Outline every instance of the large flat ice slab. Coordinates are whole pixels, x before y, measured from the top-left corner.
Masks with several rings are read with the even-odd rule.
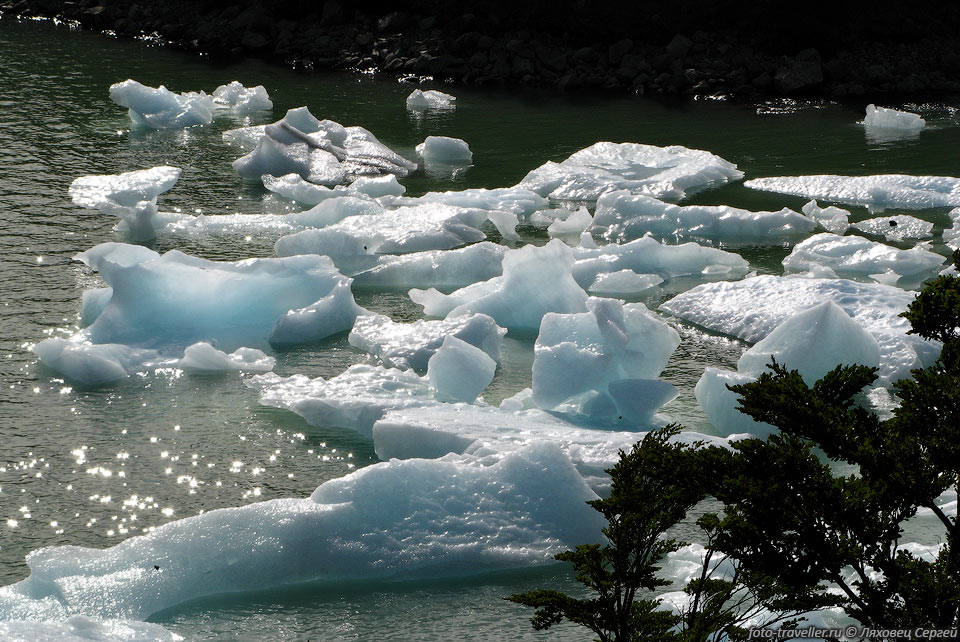
[[[605,191],[620,190],[670,200],[678,200],[699,189],[712,185],[717,185],[742,178],[743,174],[735,165],[709,152],[679,146],[661,147],[636,143],[599,142],[575,153],[560,163],[548,162],[527,174],[517,187],[529,189],[544,197],[564,201],[596,201]]]
[[[354,275],[354,287],[410,289],[408,288],[459,288],[502,275],[502,260],[508,249],[501,245],[485,241],[457,249],[425,251],[403,255],[383,255],[376,266]]]
[[[601,516],[584,502],[596,497],[562,451],[553,444],[533,444],[500,457],[448,457],[442,460],[406,460],[375,464],[319,486],[310,498],[275,500],[214,511],[161,525],[148,534],[134,537],[105,550],[67,546],[38,549],[27,556],[31,577],[0,591],[0,618],[65,619],[76,613],[99,618],[144,619],[164,609],[205,596],[228,592],[257,591],[310,581],[335,582],[375,579],[409,580],[470,575],[495,570],[554,563],[553,555],[576,545],[600,540]]]
[[[437,192],[430,192],[418,197],[399,197],[382,199],[385,204],[397,207],[430,203],[437,203],[479,209],[508,211],[515,214],[522,219],[527,219],[532,213],[549,207],[549,201],[533,191],[516,187],[491,189],[475,188],[457,191]]]
[[[758,276],[735,282],[721,282],[700,285],[662,304],[660,308],[688,322],[753,343],[760,341],[788,318],[827,300],[832,300],[877,340],[881,351],[879,378],[881,386],[910,375],[910,370],[932,364],[940,352],[940,344],[907,333],[910,327],[906,319],[899,316],[917,294],[886,285],[857,282],[841,279],[801,278]]]
[[[915,210],[939,207],[960,206],[960,179],[954,177],[890,174],[866,176],[815,175],[760,178],[746,181],[745,186],[754,189],[866,207],[876,211],[891,208]]]
[[[178,642],[185,639],[157,624],[118,619],[98,620],[81,615],[73,615],[61,621],[16,620],[0,622],[0,638],[7,642]]]
[[[853,227],[865,233],[880,236],[884,236],[887,240],[900,241],[907,239],[923,239],[932,237],[933,223],[908,215],[897,215],[886,217],[877,217],[853,223]]]
[[[806,235],[816,227],[816,221],[787,208],[776,212],[764,211],[754,212],[723,205],[717,206],[696,205],[682,206],[670,204],[643,194],[632,194],[625,191],[605,192],[598,200],[596,212],[589,231],[603,234],[608,240],[622,243],[639,238],[649,233],[662,237],[698,237],[731,241],[738,240],[781,242],[786,238]]]

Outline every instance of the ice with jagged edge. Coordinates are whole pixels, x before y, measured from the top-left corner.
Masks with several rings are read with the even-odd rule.
[[[369,177],[365,176],[358,177],[347,186],[338,185],[332,188],[315,184],[305,180],[295,172],[281,176],[263,175],[261,179],[265,188],[278,195],[305,205],[314,206],[327,199],[345,196],[368,196],[375,199],[387,196],[401,196],[407,189],[399,183],[395,175]]]
[[[764,275],[738,281],[702,284],[662,304],[660,308],[690,323],[753,343],[758,342],[791,316],[827,300],[832,300],[877,340],[881,353],[878,385],[887,386],[895,380],[910,377],[910,369],[926,367],[936,360],[941,348],[939,343],[908,334],[909,322],[900,316],[917,294],[887,285],[838,279],[783,277]]]
[[[605,191],[619,190],[674,201],[679,200],[700,189],[741,179],[744,175],[735,165],[709,152],[679,146],[661,147],[636,143],[599,142],[575,153],[560,163],[550,161],[527,174],[517,187],[529,189],[542,196],[561,201],[596,201]]]
[[[514,187],[493,189],[475,188],[457,191],[430,192],[418,197],[381,198],[383,204],[394,207],[436,203],[470,208],[505,211],[517,215],[520,220],[527,220],[532,214],[549,206],[549,201],[531,190]]]
[[[858,236],[841,236],[830,233],[819,233],[797,244],[782,262],[786,272],[808,272],[815,276],[827,278],[849,278],[859,280],[870,280],[891,284],[902,281],[904,285],[918,285],[928,278],[935,276],[945,261],[943,256],[918,247],[902,250]]]
[[[127,172],[115,175],[91,175],[79,177],[71,183],[68,192],[74,204],[89,209],[95,209],[104,214],[116,216],[121,219],[115,229],[138,241],[144,241],[154,239],[158,229],[180,217],[176,214],[158,215],[157,200],[159,195],[172,189],[181,175],[181,169],[169,166],[158,166],[152,168]]]
[[[413,287],[422,288],[460,288],[502,275],[502,260],[508,250],[505,246],[485,241],[465,247],[451,250],[434,250],[401,255],[385,255],[380,257],[376,266],[356,274],[354,278],[354,287],[408,289]]]
[[[247,115],[259,111],[273,110],[273,103],[263,85],[249,88],[245,87],[238,81],[233,81],[225,85],[218,86],[212,93],[214,107],[220,109],[227,109],[237,115]]]
[[[385,210],[372,201],[363,205],[372,208],[368,214],[350,216],[320,229],[309,229],[279,238],[275,247],[278,256],[290,256],[300,254],[322,254],[330,257],[339,268],[349,273],[354,273],[376,266],[380,254],[403,254],[432,250],[451,249],[484,240],[487,236],[479,229],[492,216],[490,211],[430,203]],[[509,215],[509,221],[496,217],[492,222],[505,231],[512,231],[517,225],[516,216]],[[336,207],[342,199],[323,201],[317,208]]]
[[[507,253],[503,259],[503,275],[444,294],[433,288],[427,290],[411,289],[410,298],[423,307],[426,315],[436,317],[453,317],[477,313],[489,314],[500,326],[513,330],[535,332],[539,329],[542,316],[548,312],[571,313],[586,312],[587,294],[573,278],[571,270],[575,261],[572,250],[561,241],[554,239],[543,247],[527,246]]]
[[[553,220],[547,227],[548,236],[552,238],[560,238],[564,239],[571,238],[579,240],[581,234],[589,228],[593,222],[593,218],[585,206],[578,209],[578,210],[571,212],[564,217]]]
[[[177,93],[172,92],[162,85],[156,88],[146,86],[136,81],[129,79],[108,88],[111,101],[128,109],[128,114],[135,125],[159,129],[184,128],[192,126],[210,124],[216,110],[228,110],[237,115],[245,115],[262,110],[272,110],[273,104],[263,86],[247,88],[237,81],[217,87],[211,96],[202,91]]]
[[[46,621],[19,619],[0,621],[0,638],[7,642],[178,642],[185,639],[157,624],[137,621],[112,619],[98,620],[82,615],[72,615],[60,621]]]
[[[754,212],[724,205],[718,206],[696,205],[681,206],[670,204],[644,194],[633,194],[626,191],[605,192],[599,199],[590,232],[601,234],[610,241],[623,242],[639,238],[649,233],[662,237],[699,237],[724,240],[745,240],[779,242],[786,238],[806,235],[816,227],[816,222],[806,216],[786,208],[776,212]]]
[[[653,315],[642,303],[625,304],[615,299],[591,298],[586,301],[587,312],[568,314],[548,313],[543,316],[536,344],[532,375],[533,402],[540,408],[594,417],[617,417],[647,427],[659,407],[675,398],[679,392],[671,384],[656,380],[680,342],[678,333]]]
[[[847,230],[850,226],[849,221],[850,212],[834,206],[820,207],[816,200],[812,200],[803,206],[802,213],[808,217],[816,221],[823,229],[836,234],[841,234]]]
[[[407,109],[415,111],[434,110],[451,110],[456,108],[456,97],[446,93],[435,90],[426,90],[414,89],[406,100]]]
[[[148,534],[137,536],[102,550],[73,546],[47,547],[28,554],[29,578],[0,590],[0,619],[65,620],[76,613],[98,618],[144,619],[172,606],[211,595],[268,589],[308,582],[342,582],[346,580],[394,580],[451,577],[554,563],[553,555],[581,543],[599,541],[603,518],[585,503],[596,496],[557,445],[538,443],[505,454],[485,457],[449,456],[439,460],[397,460],[372,465],[320,485],[309,498],[273,500],[213,511],[161,525]]]
[[[940,176],[919,176],[896,174],[862,176],[814,175],[758,178],[746,181],[744,185],[749,188],[851,205],[864,206],[873,211],[880,211],[891,208],[914,210],[931,208],[960,206],[960,178]]]
[[[917,114],[890,108],[878,107],[870,103],[866,108],[863,124],[867,130],[893,130],[907,132],[917,132],[924,128],[926,124],[924,119]]]
[[[418,320],[411,323],[397,323],[384,315],[373,314],[358,316],[348,338],[350,345],[375,355],[388,367],[403,369],[410,368],[418,372],[425,372],[430,359],[441,346],[446,337],[451,336],[466,342],[480,349],[494,361],[500,361],[501,342],[506,330],[497,326],[492,318],[483,314],[455,317],[443,320]]]
[[[461,139],[443,136],[428,136],[423,142],[416,146],[416,152],[426,163],[453,164],[459,165],[472,163],[473,155],[467,143]]]
[[[854,223],[853,227],[867,234],[882,236],[891,241],[903,241],[907,239],[924,239],[932,237],[933,223],[908,215],[896,215],[888,217],[877,217]]]
[[[444,337],[441,345],[428,360],[427,376],[434,391],[435,397],[438,401],[456,403],[473,403],[494,378],[497,366],[497,362],[481,349],[452,335]]]
[[[369,131],[360,126],[345,127],[331,120],[317,120],[305,106],[288,111],[284,118],[270,125],[245,128],[224,132],[223,140],[246,148],[253,146],[252,150],[232,164],[241,177],[251,180],[260,180],[263,175],[282,176],[293,173],[312,183],[330,186],[348,182],[358,177],[392,174],[402,178],[417,168],[416,163],[411,162],[382,143]]]
[[[233,371],[256,372],[267,372],[272,370],[276,363],[276,358],[268,355],[259,349],[242,347],[229,354],[215,348],[211,344],[204,342],[198,342],[187,347],[184,352],[184,356],[176,362],[176,367],[188,372],[199,374],[216,374]]]
[[[960,208],[955,208],[948,213],[952,222],[952,227],[944,229],[942,234],[943,242],[950,248],[955,250],[960,249]]]

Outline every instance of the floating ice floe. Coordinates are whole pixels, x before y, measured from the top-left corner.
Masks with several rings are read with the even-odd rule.
[[[425,372],[430,359],[449,335],[479,348],[495,362],[500,360],[501,343],[506,330],[497,326],[492,318],[483,314],[455,317],[444,320],[420,320],[410,323],[396,323],[385,315],[371,314],[358,317],[349,336],[350,345],[378,356],[387,367],[403,369],[411,368],[419,372]]]
[[[501,245],[485,241],[462,248],[451,250],[435,250],[395,256],[389,255],[380,256],[377,266],[354,275],[354,287],[383,288],[460,288],[481,281],[487,280],[502,274],[502,260],[508,249]]]
[[[157,624],[127,620],[96,620],[83,615],[73,615],[61,621],[18,620],[0,621],[0,637],[6,642],[178,642],[185,639]]]
[[[473,155],[467,143],[460,139],[442,136],[429,136],[415,148],[417,153],[426,163],[440,163],[461,165],[471,163]]]
[[[857,236],[841,236],[829,233],[821,233],[799,242],[782,262],[787,272],[808,272],[815,276],[827,278],[841,277],[862,280],[870,279],[881,282],[904,280],[907,285],[917,285],[927,278],[934,277],[945,260],[943,256],[920,248],[902,250]]]
[[[740,412],[738,395],[726,387],[740,385],[756,380],[752,376],[714,367],[706,367],[703,372],[694,389],[695,398],[717,434],[728,436],[746,434],[759,437],[764,437],[776,432],[776,428],[764,422],[757,422],[747,415]]]
[[[386,205],[397,207],[436,203],[470,208],[490,210],[500,210],[512,213],[524,220],[537,211],[548,207],[549,201],[531,190],[514,187],[493,189],[477,188],[458,191],[436,192],[429,192],[419,197],[386,198],[381,201]]]
[[[897,215],[889,217],[877,217],[854,223],[853,227],[865,233],[884,237],[888,240],[899,241],[906,239],[923,239],[932,237],[933,223],[908,215]]]
[[[827,300],[832,300],[877,340],[881,353],[878,385],[886,386],[896,380],[910,376],[910,370],[931,365],[937,358],[941,347],[939,343],[908,334],[909,322],[900,316],[917,294],[886,285],[835,279],[778,277],[765,275],[734,282],[721,282],[700,285],[662,304],[660,308],[690,323],[753,343],[760,341],[788,318]]]
[[[121,218],[116,230],[129,236],[132,240],[143,241],[155,238],[157,230],[178,217],[178,215],[158,215],[157,200],[159,195],[169,190],[175,185],[181,174],[181,168],[166,166],[159,166],[150,169],[130,171],[116,175],[91,175],[78,178],[72,182],[68,192],[74,204]]]
[[[211,96],[202,91],[196,92],[173,93],[162,85],[156,88],[148,87],[134,80],[127,80],[110,86],[109,91],[111,100],[121,106],[128,108],[129,115],[134,124],[157,129],[182,128],[210,123],[216,110],[224,109],[240,115],[273,108],[273,104],[263,86],[247,88],[237,81],[217,87]]]
[[[176,363],[176,367],[197,374],[212,374],[235,371],[258,372],[266,372],[272,370],[276,363],[276,359],[259,350],[252,348],[239,348],[231,354],[218,350],[208,343],[204,342],[199,342],[187,347],[184,352],[184,356]]]
[[[960,179],[952,177],[891,174],[863,176],[815,175],[759,178],[746,181],[745,186],[754,189],[866,207],[876,212],[891,208],[915,210],[939,207],[960,206]]]
[[[398,183],[395,175],[390,175],[378,177],[358,177],[348,186],[336,185],[333,189],[304,180],[299,174],[292,173],[277,177],[265,173],[261,178],[265,188],[285,198],[307,205],[314,206],[327,199],[344,196],[368,196],[372,198],[380,198],[384,196],[399,196],[403,194],[406,188]]]
[[[603,518],[584,502],[597,498],[560,448],[550,444],[534,444],[502,456],[484,458],[451,456],[440,460],[390,461],[369,466],[319,486],[310,498],[274,500],[213,511],[161,525],[148,534],[132,537],[115,546],[101,550],[74,546],[48,547],[28,554],[29,578],[0,590],[0,620],[20,619],[65,620],[76,613],[98,618],[144,619],[166,608],[205,596],[268,589],[297,583],[381,579],[417,579],[470,575],[495,570],[554,563],[553,555],[576,545],[599,540]]]
[[[677,332],[653,316],[642,303],[625,304],[615,299],[590,298],[586,302],[587,312],[568,314],[547,313],[543,317],[535,347],[533,370],[533,401],[539,408],[595,417],[618,417],[646,427],[660,406],[675,398],[678,392],[671,384],[656,380],[681,340]]]
[[[880,107],[870,104],[866,108],[863,124],[867,130],[892,130],[908,132],[917,132],[926,126],[924,119],[917,114],[889,108]]]
[[[488,314],[501,326],[511,330],[538,331],[542,316],[548,312],[570,313],[586,311],[587,294],[573,278],[571,271],[574,261],[572,250],[559,240],[553,240],[543,247],[527,246],[506,254],[503,259],[503,275],[462,288],[450,294],[444,294],[433,288],[427,290],[411,289],[410,298],[424,307],[425,315],[437,317],[450,317],[478,313]]]
[[[245,179],[260,180],[263,175],[282,176],[293,173],[312,183],[330,186],[347,182],[361,176],[375,176],[389,174],[404,177],[417,168],[416,164],[406,159],[383,144],[370,132],[362,127],[345,127],[333,121],[316,119],[305,107],[290,110],[282,120],[269,125],[228,131],[223,134],[224,140],[246,147],[253,145],[253,150],[233,163],[234,168]]]
[[[90,386],[98,386],[124,379],[134,373],[147,369],[150,364],[157,363],[161,360],[159,352],[155,350],[142,349],[115,343],[92,344],[81,336],[74,340],[59,338],[48,338],[35,345],[32,349],[43,365],[72,380]]]
[[[582,207],[577,210],[568,214],[565,218],[553,220],[547,228],[548,235],[552,238],[567,238],[572,237],[579,239],[581,234],[591,226],[593,219],[586,207]]]
[[[590,294],[613,296],[626,296],[635,295],[661,284],[665,280],[654,274],[640,274],[628,269],[618,271],[599,274],[587,290]]]
[[[495,375],[497,364],[486,352],[454,336],[445,336],[442,345],[430,358],[428,363],[427,376],[433,389],[437,400],[443,402],[456,402],[473,403],[481,392],[491,383]]]
[[[238,81],[232,81],[231,83],[217,87],[213,92],[212,96],[215,108],[228,109],[237,115],[245,115],[258,111],[273,110],[273,103],[266,90],[262,85],[250,88],[245,87]]]
[[[413,110],[448,109],[456,109],[455,96],[435,90],[424,90],[416,89],[406,98],[406,105],[408,109]]]
[[[549,162],[528,173],[517,187],[529,189],[544,197],[562,201],[596,201],[604,192],[618,190],[670,200],[679,200],[699,189],[740,179],[743,175],[734,164],[706,151],[690,149],[682,146],[660,147],[635,143],[600,142],[575,153],[560,163]]]
[[[944,243],[950,248],[955,250],[960,249],[960,208],[956,208],[948,212],[952,222],[952,227],[943,230],[942,238]]]
[[[802,213],[815,221],[823,228],[829,232],[837,234],[841,234],[848,229],[850,212],[846,210],[833,206],[821,208],[815,200],[812,200],[802,207]]]
[[[377,266],[379,254],[403,254],[423,251],[455,248],[486,239],[485,235],[479,228],[485,221],[490,220],[491,211],[436,204],[428,204],[385,210],[371,202],[365,205],[374,207],[373,213],[360,216],[350,216],[321,229],[310,229],[280,238],[275,245],[277,256],[290,256],[298,254],[322,254],[330,257],[339,268],[349,273],[354,273]],[[507,222],[498,218],[492,222],[511,230],[516,226],[516,216],[509,215],[513,221]],[[334,201],[327,200],[316,208],[335,207]]]
[[[726,206],[708,206],[700,205],[680,206],[667,203],[647,195],[617,191],[604,193],[597,201],[597,208],[590,231],[603,234],[610,241],[623,242],[639,238],[648,233],[663,237],[676,237],[691,236],[727,240],[742,240],[780,242],[785,238],[806,235],[816,227],[816,222],[801,214],[785,208],[777,212],[754,212]]]

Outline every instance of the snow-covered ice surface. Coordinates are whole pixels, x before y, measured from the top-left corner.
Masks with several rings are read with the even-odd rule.
[[[918,247],[907,250],[902,250],[857,236],[841,236],[829,233],[821,233],[810,237],[796,245],[788,256],[782,260],[786,272],[809,272],[814,276],[830,278],[838,277],[885,282],[891,280],[893,284],[900,280],[907,285],[919,285],[923,280],[937,275],[945,260],[943,256]],[[892,273],[892,280],[888,278],[888,273]]]
[[[776,212],[754,212],[723,205],[719,206],[692,205],[684,206],[673,205],[644,194],[634,194],[624,191],[605,192],[598,200],[596,211],[590,231],[604,236],[608,240],[621,243],[639,238],[649,233],[662,237],[701,237],[710,239],[765,241],[777,243],[790,238],[806,235],[815,228],[816,222],[806,216],[785,208]]]
[[[896,215],[888,217],[877,217],[853,223],[853,227],[867,234],[882,236],[891,241],[902,241],[906,239],[924,239],[932,237],[933,223],[907,215]]]
[[[852,205],[864,206],[874,211],[892,208],[915,210],[939,207],[951,207],[960,205],[960,178],[937,176],[916,176],[897,174],[865,176],[815,175],[758,178],[746,181],[744,185],[748,188]]]
[[[492,318],[482,314],[454,317],[443,320],[418,320],[411,323],[396,323],[385,315],[371,314],[358,317],[349,335],[349,344],[377,356],[388,367],[404,369],[411,368],[419,372],[426,371],[429,360],[449,335],[477,347],[495,361],[500,361],[501,342],[506,330],[497,326]]]
[[[456,98],[452,95],[435,90],[424,90],[416,89],[406,98],[406,105],[408,109],[417,111],[422,110],[440,109],[443,110],[456,108]]]
[[[382,199],[384,204],[396,207],[436,203],[471,208],[490,210],[500,210],[510,212],[525,220],[532,214],[549,206],[549,201],[531,190],[516,187],[487,189],[483,188],[474,188],[458,191],[430,192],[418,197],[405,197]]]
[[[699,189],[740,179],[744,174],[733,164],[709,152],[679,146],[661,147],[636,143],[599,142],[575,153],[560,163],[548,162],[527,174],[517,187],[529,189],[542,196],[561,201],[596,201],[605,191],[619,190],[670,200],[679,200]]]
[[[143,619],[166,608],[204,595],[255,590],[304,582],[375,578],[406,579],[459,576],[492,570],[552,563],[554,553],[600,538],[601,516],[584,502],[597,497],[557,445],[539,443],[499,456],[483,458],[450,456],[440,460],[410,460],[379,463],[322,484],[307,499],[280,499],[220,510],[164,524],[148,534],[134,537],[103,550],[67,546],[39,549],[29,554],[30,578],[0,589],[0,620],[35,619],[62,621],[77,613],[97,618]]]
[[[909,323],[899,315],[915,297],[915,293],[886,285],[837,279],[786,277],[763,275],[738,281],[702,284],[662,304],[660,308],[690,323],[753,343],[760,341],[791,316],[827,300],[832,300],[875,338],[880,347],[879,385],[885,385],[910,375],[910,370],[932,364],[940,352],[940,344],[908,334]]]
[[[96,620],[83,615],[73,615],[62,621],[15,620],[9,621],[0,621],[0,638],[7,642],[178,642],[184,638],[156,624],[126,620]]]

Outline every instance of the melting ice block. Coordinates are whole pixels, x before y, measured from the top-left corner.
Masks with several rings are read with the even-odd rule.
[[[797,244],[789,255],[782,260],[786,272],[808,272],[821,277],[840,277],[865,280],[875,275],[891,272],[915,284],[935,275],[945,260],[941,255],[919,248],[902,250],[857,236],[842,236],[821,232]]]
[[[708,206],[700,205],[680,206],[670,204],[643,194],[633,194],[626,191],[605,192],[598,200],[596,212],[590,231],[603,234],[610,241],[623,242],[639,238],[648,233],[663,237],[690,236],[729,240],[766,240],[779,243],[785,238],[808,234],[817,224],[809,218],[786,208],[776,212],[754,212],[726,206]]]
[[[816,200],[812,200],[802,207],[802,213],[814,220],[827,231],[837,234],[841,234],[848,229],[850,212],[846,210],[832,206],[820,208]]]
[[[430,192],[418,197],[403,197],[385,200],[390,206],[405,206],[435,203],[471,208],[491,210],[501,210],[513,213],[524,220],[537,211],[548,207],[549,201],[531,190],[514,187],[490,189],[475,188],[458,191]]]
[[[933,176],[890,175],[857,176],[817,175],[760,178],[747,181],[743,184],[749,188],[847,204],[863,206],[876,211],[893,208],[913,210],[960,205],[960,178]]]
[[[485,241],[459,249],[426,251],[396,256],[381,256],[377,265],[355,275],[354,287],[389,288],[458,288],[501,275],[503,257],[508,250],[501,245]]]
[[[694,394],[701,408],[718,434],[726,436],[748,433],[758,437],[763,437],[778,432],[776,428],[766,423],[754,421],[751,417],[740,412],[738,395],[726,387],[752,382],[756,379],[749,375],[711,367],[707,367],[695,387]]]
[[[501,326],[513,330],[536,331],[544,314],[551,312],[569,313],[586,311],[587,293],[574,281],[571,271],[574,261],[572,250],[556,238],[543,247],[527,246],[507,253],[503,259],[503,275],[459,289],[448,295],[440,293],[435,289],[410,291],[410,297],[424,308],[425,315],[439,317],[452,317],[476,313],[488,314]]]
[[[952,227],[943,230],[943,242],[949,247],[955,250],[960,248],[960,208],[955,208],[948,213],[952,221]]]
[[[941,344],[906,334],[910,327],[906,319],[899,316],[917,294],[882,284],[859,283],[842,279],[794,278],[764,275],[739,281],[703,284],[679,295],[661,305],[661,309],[702,327],[754,343],[761,340],[787,319],[826,300],[832,300],[877,340],[880,347],[880,385],[888,385],[893,381],[910,376],[910,370],[932,364],[939,354]]]
[[[187,92],[180,94],[172,92],[162,85],[156,88],[147,87],[136,81],[130,79],[110,86],[109,91],[111,100],[121,106],[128,108],[129,115],[134,124],[156,129],[179,128],[208,124],[212,121],[214,106],[213,98],[202,92]]]
[[[743,354],[737,364],[739,372],[756,378],[765,371],[773,358],[790,370],[798,370],[806,383],[811,385],[838,365],[863,365],[876,368],[880,363],[880,348],[876,339],[835,302],[829,299],[789,318]]]
[[[918,114],[881,107],[870,104],[866,108],[863,124],[867,129],[892,130],[916,132],[924,128],[926,123]]]
[[[543,317],[536,343],[533,370],[533,399],[538,407],[548,410],[558,410],[591,416],[619,416],[640,424],[648,423],[658,408],[675,397],[677,392],[671,385],[655,381],[665,366],[669,357],[681,342],[677,332],[651,314],[642,303],[626,304],[614,299],[591,298],[586,301],[587,312],[568,314],[547,313]],[[637,403],[648,397],[648,404]]]
[[[233,81],[229,84],[219,86],[213,91],[212,96],[215,108],[228,109],[238,115],[244,115],[263,110],[273,110],[273,103],[263,85],[249,88],[245,87],[238,81]]]
[[[453,336],[444,337],[441,347],[429,359],[427,373],[427,377],[435,391],[435,396],[438,401],[472,403],[477,397],[493,380],[496,369],[496,361],[479,348]]]
[[[17,620],[0,622],[0,637],[6,642],[180,642],[184,638],[156,624],[126,620],[97,620],[81,615],[73,615],[62,621],[43,621]]]
[[[47,338],[31,348],[43,365],[73,380],[89,386],[99,386],[126,378],[131,374],[145,368],[148,363],[160,359],[158,351],[141,349],[114,343],[92,344],[78,337],[76,341],[59,338]]]
[[[416,146],[416,153],[427,163],[468,164],[472,161],[472,154],[467,143],[460,139],[442,136],[428,136],[423,143]]]
[[[446,109],[455,109],[456,97],[436,90],[424,90],[416,89],[406,98],[406,105],[408,109],[413,110]]]
[[[906,239],[922,239],[932,237],[933,223],[914,217],[906,215],[898,215],[889,217],[877,217],[854,223],[854,227],[868,234],[883,236],[888,240],[899,241]]]
[[[635,143],[600,142],[575,153],[560,163],[548,162],[527,174],[517,187],[528,189],[551,199],[567,201],[596,201],[605,191],[620,190],[671,200],[678,200],[701,188],[740,179],[743,175],[734,164],[706,151],[690,149],[682,146],[660,147]]]
[[[480,349],[494,361],[499,361],[502,338],[507,331],[497,326],[492,318],[482,314],[454,317],[443,320],[419,320],[412,323],[396,323],[385,315],[371,314],[358,317],[349,336],[349,344],[377,356],[389,367],[404,369],[411,368],[419,372],[426,371],[428,362],[448,337],[454,337]]]
[[[640,274],[628,269],[613,272],[598,274],[595,280],[587,289],[591,294],[604,295],[635,295],[663,283],[663,279],[656,274]]]
[[[104,550],[68,546],[40,549],[29,554],[30,577],[0,591],[0,620],[11,619],[11,614],[36,612],[65,619],[75,613],[101,618],[145,618],[171,606],[213,594],[266,589],[311,581],[341,582],[345,580],[436,578],[553,563],[553,555],[581,543],[599,541],[603,518],[584,502],[597,498],[568,459],[555,444],[534,444],[502,456],[482,458],[450,456],[441,460],[390,461],[369,466],[319,486],[307,499],[280,499],[209,512],[159,526],[149,534],[133,537]]]
[[[183,357],[176,363],[176,367],[197,374],[211,374],[234,371],[259,372],[266,372],[272,370],[276,363],[276,359],[259,350],[251,348],[240,348],[230,354],[218,350],[208,343],[199,342],[185,348]]]
[[[548,234],[551,238],[558,237],[567,237],[572,236],[578,239],[583,232],[589,228],[593,221],[593,218],[585,207],[581,207],[576,211],[571,213],[565,218],[561,220],[554,220],[547,228]]]

